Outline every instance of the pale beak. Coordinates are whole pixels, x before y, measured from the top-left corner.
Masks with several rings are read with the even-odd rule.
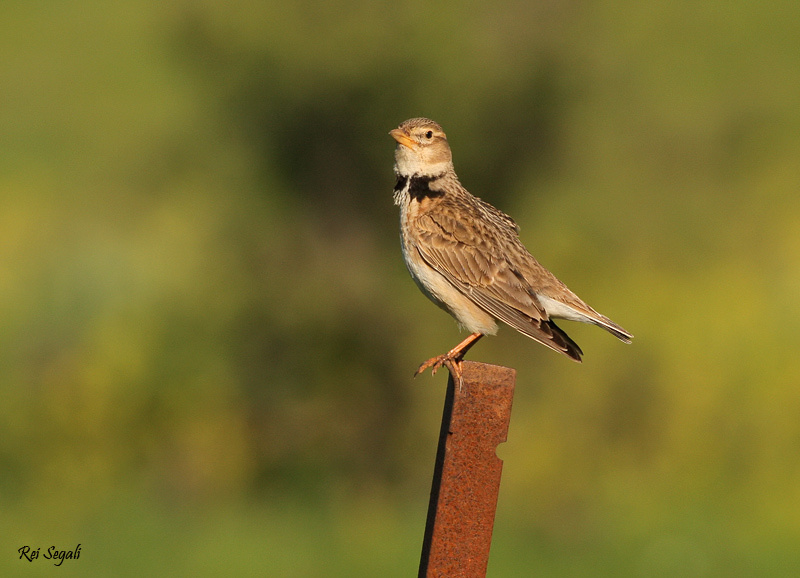
[[[401,130],[401,129],[397,128],[390,131],[389,133],[399,144],[403,145],[412,150],[416,150],[417,146],[416,142],[409,137]]]

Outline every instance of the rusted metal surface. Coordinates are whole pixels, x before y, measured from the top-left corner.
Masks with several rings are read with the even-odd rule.
[[[457,387],[451,374],[448,383],[419,573],[419,578],[485,578],[503,463],[496,455],[496,447],[507,439],[516,373],[513,369],[480,363],[463,361],[463,387]]]

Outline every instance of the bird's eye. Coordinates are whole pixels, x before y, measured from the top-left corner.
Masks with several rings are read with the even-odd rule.
[[[429,130],[425,133],[425,137],[428,139],[431,139],[433,135],[433,132]]]

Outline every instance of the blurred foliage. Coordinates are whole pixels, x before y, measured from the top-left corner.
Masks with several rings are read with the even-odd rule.
[[[146,2],[6,2],[0,22],[0,309],[0,498],[1,574],[48,573],[46,561],[18,561],[19,546],[83,548],[81,559],[58,570],[75,575],[132,575],[408,576],[416,572],[445,378],[409,378],[418,362],[457,343],[456,324],[422,297],[404,270],[397,240],[397,215],[391,199],[393,143],[386,133],[407,117],[423,115],[437,119],[447,131],[464,185],[517,218],[527,246],[577,293],[637,335],[627,348],[595,328],[565,326],[588,354],[578,367],[508,330],[473,349],[470,358],[517,367],[518,385],[509,441],[498,451],[506,461],[489,576],[785,576],[800,573],[800,359],[800,194],[800,54],[796,47],[800,8],[796,2],[444,2]]]

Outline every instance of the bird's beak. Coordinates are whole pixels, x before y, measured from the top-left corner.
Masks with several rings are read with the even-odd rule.
[[[401,129],[397,128],[390,131],[389,133],[399,144],[403,145],[412,150],[415,150],[417,146],[415,142],[409,137]]]

